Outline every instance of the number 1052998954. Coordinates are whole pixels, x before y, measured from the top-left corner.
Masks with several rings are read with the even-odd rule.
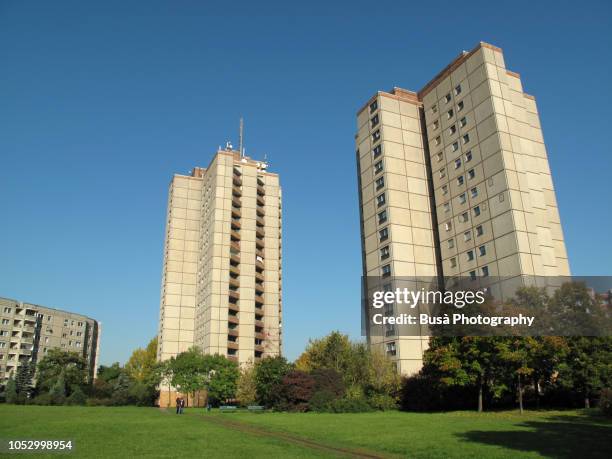
[[[0,452],[13,452],[26,451],[30,452],[35,451],[59,451],[70,452],[74,450],[74,442],[71,440],[34,440],[30,439],[20,440],[5,440],[0,440]]]

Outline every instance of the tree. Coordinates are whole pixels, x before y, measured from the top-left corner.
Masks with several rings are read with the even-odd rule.
[[[202,370],[203,374],[208,376],[205,380],[205,389],[207,390],[209,399],[212,404],[216,405],[220,402],[236,397],[237,385],[240,374],[237,363],[229,360],[224,356],[216,354],[216,355],[205,355]]]
[[[257,400],[257,393],[255,377],[255,369],[253,364],[249,362],[241,369],[237,384],[236,397],[242,406],[247,406],[255,404]]]
[[[283,410],[287,410],[303,412],[308,410],[310,401],[313,395],[315,388],[315,379],[308,373],[294,369],[283,377],[280,384],[277,389],[278,393],[277,408]]]
[[[13,404],[19,403],[19,398],[17,390],[17,385],[14,378],[12,374],[7,382],[5,390],[6,398],[6,402]]]
[[[18,368],[16,372],[15,378],[16,390],[18,395],[18,399],[22,402],[25,402],[26,399],[30,397],[32,390],[33,386],[32,382],[34,377],[35,371],[35,365],[31,361],[26,363],[22,363]]]
[[[537,339],[531,337],[513,337],[509,338],[496,340],[498,348],[500,360],[506,366],[506,370],[516,375],[517,394],[520,412],[523,415],[523,403],[524,383],[525,379],[530,377],[534,372],[534,359],[538,345]]]
[[[134,380],[141,383],[145,383],[149,382],[154,372],[157,361],[157,348],[158,338],[154,337],[149,343],[145,349],[139,348],[134,351],[125,366],[125,369],[129,376]]]
[[[68,352],[56,349],[50,349],[38,365],[37,387],[38,393],[50,392],[52,387],[57,386],[59,387],[58,382],[60,378],[63,386],[63,395],[66,396],[66,388],[71,389],[76,386],[83,387],[87,382],[87,362],[83,357],[76,353]]]
[[[278,395],[277,390],[284,376],[292,370],[292,365],[283,357],[278,356],[274,357],[265,357],[255,364],[255,382],[257,393],[257,401],[262,405],[269,407],[274,406],[278,400]]]

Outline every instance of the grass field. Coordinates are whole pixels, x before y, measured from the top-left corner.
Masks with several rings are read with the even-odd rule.
[[[612,457],[612,421],[578,411],[557,411],[527,412],[522,416],[516,412],[484,413],[461,412],[424,414],[395,412],[358,414],[218,413],[192,409],[182,416],[152,408],[66,407],[49,407],[0,405],[0,439],[72,439],[76,447],[72,457],[269,457],[418,457],[423,458],[464,457],[554,457],[561,458]],[[45,457],[38,452],[34,457]]]

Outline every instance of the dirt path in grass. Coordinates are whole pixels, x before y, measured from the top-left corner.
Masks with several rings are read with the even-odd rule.
[[[236,430],[241,432],[258,436],[263,436],[276,439],[306,448],[315,450],[333,455],[351,458],[376,459],[386,459],[394,456],[387,455],[358,448],[348,448],[331,446],[291,434],[277,431],[273,431],[246,423],[215,415],[208,415],[196,416],[192,416],[207,422],[216,424],[226,428]]]

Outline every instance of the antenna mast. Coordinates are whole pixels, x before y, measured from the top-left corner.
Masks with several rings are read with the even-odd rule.
[[[243,119],[244,118],[240,117],[239,140],[239,150],[241,158],[245,157],[244,156],[243,140],[244,124]]]

